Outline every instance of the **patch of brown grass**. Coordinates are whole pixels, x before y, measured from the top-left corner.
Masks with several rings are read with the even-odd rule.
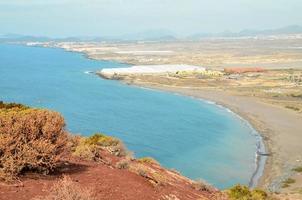
[[[47,196],[43,197],[37,197],[32,200],[95,200],[95,196],[92,191],[92,190],[85,188],[82,187],[77,183],[71,180],[71,178],[67,176],[64,176],[63,178],[56,183],[54,185],[51,189],[49,194]]]
[[[20,104],[6,104],[0,101],[0,179],[7,181],[10,181],[16,178],[20,173],[28,171],[33,171],[47,174],[55,168],[65,147],[67,139],[67,134],[64,129],[65,125],[64,119],[59,113],[41,109],[35,109],[24,106]]]

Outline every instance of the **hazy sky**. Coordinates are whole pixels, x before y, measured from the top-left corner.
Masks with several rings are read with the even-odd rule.
[[[219,32],[227,30],[234,31],[238,31],[242,29],[263,29],[276,28],[295,24],[302,25],[302,0],[0,0],[0,34],[13,33],[34,35],[55,36],[104,36],[109,35],[113,36],[131,33],[162,29],[170,31],[179,35],[187,35],[202,32]]]

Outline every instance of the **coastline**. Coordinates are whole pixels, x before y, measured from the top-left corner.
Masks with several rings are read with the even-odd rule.
[[[144,89],[158,90],[184,96],[190,97],[210,104],[215,104],[216,106],[220,106],[227,110],[233,114],[238,118],[244,122],[247,126],[249,126],[252,131],[250,134],[254,136],[255,136],[257,143],[256,142],[257,148],[257,149],[255,153],[255,169],[249,181],[248,187],[253,188],[257,188],[261,177],[262,177],[264,173],[264,169],[266,164],[267,156],[263,156],[259,155],[260,152],[265,154],[267,153],[266,149],[266,145],[264,144],[264,140],[260,132],[253,127],[249,121],[242,117],[239,113],[232,110],[224,104],[218,103],[212,100],[207,99],[194,96],[188,95],[173,91],[174,90],[168,90],[161,88],[156,87],[156,88],[148,86],[143,86],[135,84],[130,84]]]
[[[282,182],[292,175],[291,168],[302,165],[302,155],[298,154],[302,151],[302,145],[300,145],[300,135],[296,133],[302,130],[302,116],[290,111],[271,104],[266,103],[254,97],[241,96],[228,93],[228,92],[217,89],[213,90],[206,88],[176,87],[145,82],[141,82],[137,80],[127,81],[128,80],[121,81],[130,85],[169,92],[214,102],[227,108],[241,117],[245,120],[262,136],[266,151],[271,155],[267,157],[263,173],[258,182],[257,186],[273,192],[279,192],[281,188]],[[256,114],[252,113],[256,110],[250,105],[246,106],[245,104],[241,105],[237,101],[254,105],[261,105]],[[103,59],[90,58],[89,53],[85,53],[76,51],[70,51],[78,53],[89,59],[97,60],[101,60]],[[286,137],[287,132],[291,133],[294,132],[291,138],[289,135],[289,142],[285,142],[280,145],[279,141],[283,142],[283,139],[287,140]],[[267,119],[272,116],[273,120],[285,114],[288,115],[273,122]],[[293,128],[285,125],[292,120],[294,120]],[[279,131],[280,126],[276,126],[280,120],[284,122],[281,124],[281,128]],[[295,144],[291,146],[291,141]],[[267,111],[266,109],[276,112]],[[235,97],[236,101],[232,101]],[[277,113],[277,117],[273,114]],[[56,47],[67,50],[61,47]],[[265,115],[266,112],[269,116]],[[260,108],[266,108],[263,110]]]
[[[219,102],[209,99],[192,95],[190,95],[183,93],[179,93],[178,91],[170,90],[166,90],[168,89],[164,87],[166,86],[160,87],[153,87],[150,85],[139,84],[134,82],[128,83],[126,82],[128,81],[121,81],[129,85],[136,86],[146,89],[151,89],[158,90],[166,92],[172,92],[175,94],[192,97],[202,101],[209,101],[217,105],[218,106],[223,106],[224,108],[229,110],[239,118],[244,121],[247,125],[251,127],[251,130],[255,131],[257,133],[251,133],[254,134],[256,138],[258,136],[259,140],[257,144],[257,152],[255,152],[255,170],[252,175],[249,182],[249,187],[254,188],[258,187],[260,180],[263,176],[265,173],[264,169],[266,164],[267,158],[262,156],[258,155],[259,150],[262,152],[266,152],[266,145],[261,134],[259,130],[255,129],[253,125],[246,118],[236,111],[232,110],[229,106]],[[62,48],[63,49],[68,52],[80,53],[83,56],[88,59],[102,61],[102,59],[97,59],[93,58],[88,54],[83,52],[79,52]],[[90,72],[88,73],[93,73],[98,76],[100,76],[101,75],[95,72]],[[123,63],[129,65],[131,64],[129,63]],[[113,61],[116,62],[120,62],[118,61]]]
[[[265,149],[269,156],[262,156],[258,155],[256,162],[257,162],[257,167],[251,179],[251,185],[253,185],[256,179],[257,187],[268,189],[269,191],[276,192],[280,191],[282,182],[293,174],[289,171],[298,164],[296,163],[301,161],[299,152],[296,148],[298,143],[299,131],[302,125],[298,124],[302,120],[302,116],[273,105],[262,102],[257,98],[235,95],[227,93],[226,91],[196,88],[184,87],[177,87],[147,83],[135,81],[128,83],[124,81],[125,83],[140,87],[170,92],[216,103],[232,111],[254,128],[261,138]],[[284,119],[291,120],[295,119],[293,127],[288,127]],[[283,132],[283,128],[290,131],[294,137],[288,139],[286,132]],[[291,147],[290,143],[296,141]],[[283,121],[283,124],[277,123]],[[299,151],[302,147],[298,147]],[[288,159],[291,155],[292,159]]]

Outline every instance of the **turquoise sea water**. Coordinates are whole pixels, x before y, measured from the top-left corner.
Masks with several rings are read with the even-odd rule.
[[[68,130],[74,133],[80,133],[85,136],[97,132],[101,132],[118,137],[124,141],[129,149],[134,152],[136,157],[151,156],[158,160],[163,166],[176,169],[188,177],[195,179],[203,179],[220,188],[224,188],[237,183],[248,184],[255,169],[256,138],[251,128],[234,114],[223,108],[213,104],[187,97],[125,85],[119,82],[102,79],[93,74],[84,73],[88,71],[96,71],[102,68],[128,66],[120,63],[88,60],[82,54],[67,52],[61,49],[57,49],[1,44],[0,49],[0,100],[12,102],[19,102],[33,106],[52,109],[61,112],[66,120]]]

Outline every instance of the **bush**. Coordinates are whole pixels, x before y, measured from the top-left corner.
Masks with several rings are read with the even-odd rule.
[[[96,145],[105,147],[110,146],[117,146],[120,142],[121,141],[113,137],[105,135],[101,133],[95,133],[95,134],[87,138],[86,137],[85,144],[90,145]]]
[[[79,140],[78,145],[77,143],[74,151],[73,154],[82,158],[90,160],[96,160],[101,159],[100,151],[101,149],[105,149],[111,153],[117,156],[125,156],[129,153],[128,152],[121,141],[113,137],[107,136],[103,134],[99,133],[97,133],[87,138],[83,138]]]
[[[229,198],[232,200],[268,200],[270,199],[267,193],[259,189],[256,189],[251,191],[247,186],[243,186],[238,184],[239,185],[236,185],[230,189],[228,191]]]
[[[111,153],[118,156],[124,156],[128,153],[126,149],[121,141],[113,137],[107,136],[103,134],[99,133],[97,133],[87,138],[79,138],[75,145],[73,155],[83,158],[83,159],[92,160],[96,161],[101,159],[100,151],[101,149],[105,149],[109,151]]]
[[[137,171],[137,174],[145,178],[148,177],[147,172],[145,169],[141,168],[140,167]]]
[[[202,191],[211,192],[209,193],[213,192],[217,192],[217,189],[216,189],[212,186],[206,182],[202,180],[197,180],[199,181],[195,181],[195,184],[194,182],[193,187],[195,190]]]
[[[148,157],[144,157],[137,160],[140,162],[146,163],[159,165],[159,162],[154,159],[155,158]]]
[[[121,169],[129,169],[130,162],[128,161],[130,160],[125,159],[123,160],[122,160],[116,163],[116,168]]]
[[[290,186],[290,184],[292,184],[296,182],[294,179],[290,178],[286,179],[286,180],[282,182],[282,188],[285,188]]]
[[[0,179],[7,181],[10,181],[16,178],[21,172],[30,171],[42,172],[46,174],[53,170],[57,165],[60,155],[64,149],[67,141],[67,134],[64,129],[65,125],[64,119],[59,113],[41,109],[34,109],[18,104],[10,103],[12,104],[6,104],[0,101]]]
[[[66,176],[61,179],[61,180],[54,184],[54,185],[51,189],[50,194],[45,197],[37,197],[33,199],[35,200],[95,200],[95,198],[91,190],[83,188],[79,185],[71,180],[72,179]]]
[[[299,173],[301,173],[302,171],[302,167],[297,167],[293,169],[292,170]]]
[[[284,106],[287,108],[295,111],[299,111],[300,109],[298,107],[290,106]]]
[[[78,143],[77,143],[75,148],[74,149],[73,155],[77,156],[78,157],[82,158],[86,160],[90,160],[97,161],[102,158],[99,152],[100,150],[97,146],[92,144],[90,145],[86,143],[86,138],[81,138]]]
[[[298,98],[302,98],[302,94],[300,93],[294,93],[296,94],[291,94],[292,97]]]

